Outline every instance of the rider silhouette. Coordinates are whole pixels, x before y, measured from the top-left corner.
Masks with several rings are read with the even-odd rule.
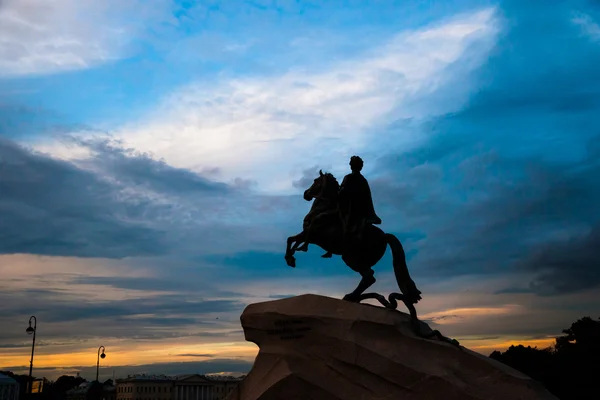
[[[364,176],[360,172],[363,167],[363,160],[357,156],[352,156],[349,164],[351,168],[352,172],[345,176],[339,190],[339,207],[341,215],[343,219],[344,231],[344,244],[348,246],[353,239],[360,240],[367,224],[381,224],[382,222],[375,212],[372,199],[371,192],[368,182]]]

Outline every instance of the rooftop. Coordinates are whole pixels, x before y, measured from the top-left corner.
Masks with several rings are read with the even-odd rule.
[[[138,374],[129,375],[125,378],[117,379],[116,382],[121,383],[144,380],[149,381],[179,381],[187,379],[194,376],[198,376],[210,381],[229,381],[234,382],[243,380],[245,375],[237,377],[236,376],[216,374],[202,375],[204,374],[183,374],[174,376],[162,375]]]
[[[171,381],[175,379],[174,377],[165,375],[159,375],[139,374],[136,374],[132,375],[128,375],[127,378],[117,379],[117,382],[131,381],[140,380],[163,381]]]
[[[213,375],[206,375],[205,377],[211,380],[218,381],[240,381],[244,379],[245,375],[240,376],[224,375],[217,374]]]
[[[17,381],[14,379],[10,377],[3,374],[0,374],[0,384],[5,385],[13,384],[17,384]]]

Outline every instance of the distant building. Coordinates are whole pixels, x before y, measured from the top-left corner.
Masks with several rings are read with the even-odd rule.
[[[77,386],[68,390],[66,393],[66,400],[88,400],[90,390],[92,385],[90,382],[84,382]]]
[[[124,379],[116,379],[116,400],[172,400],[173,396],[173,378],[162,375],[134,375]]]
[[[0,374],[0,400],[19,400],[19,383],[14,379],[6,375]]]
[[[112,385],[104,385],[103,387],[101,400],[116,400],[116,387]]]
[[[223,375],[210,375],[206,377],[214,383],[214,400],[220,400],[225,398],[246,376],[235,377]]]
[[[122,379],[117,379],[116,392],[116,400],[220,400],[225,398],[237,385],[241,379],[239,378],[208,376],[196,374],[182,375],[173,377],[150,375],[137,375]]]
[[[66,393],[66,400],[116,400],[116,390],[115,386],[109,385],[103,385],[100,383],[94,381],[92,382],[82,382],[79,386],[69,390]]]

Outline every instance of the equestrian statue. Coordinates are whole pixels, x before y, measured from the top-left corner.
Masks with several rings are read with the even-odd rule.
[[[441,335],[438,331],[422,334],[414,305],[421,299],[421,293],[417,288],[409,273],[402,244],[394,234],[386,233],[376,226],[382,222],[375,212],[368,180],[362,175],[363,161],[358,155],[350,158],[351,173],[345,176],[340,186],[333,174],[320,171],[313,183],[304,193],[304,200],[313,202],[311,209],[304,219],[302,232],[287,239],[285,259],[288,266],[295,267],[296,263],[294,255],[296,251],[307,252],[309,244],[315,244],[326,251],[322,258],[330,258],[334,255],[340,255],[346,265],[361,275],[361,280],[355,290],[345,295],[343,300],[357,302],[371,298],[376,299],[387,308],[397,309],[397,300],[402,301],[410,311],[415,331],[421,336],[426,337],[434,336],[452,343],[458,343]],[[379,262],[386,252],[388,244],[392,252],[394,274],[401,293],[391,293],[387,299],[378,293],[363,293],[376,282],[373,267]]]

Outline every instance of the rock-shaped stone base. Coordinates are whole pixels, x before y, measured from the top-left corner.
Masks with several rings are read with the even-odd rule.
[[[496,399],[500,400],[523,399],[556,399],[539,383],[511,368],[467,349],[434,339],[424,339],[414,334],[410,322],[410,316],[402,312],[315,295],[304,295],[291,298],[248,305],[241,317],[246,340],[257,344],[260,350],[250,373],[226,399],[231,400],[312,400],[430,399],[451,400]],[[430,330],[423,322],[423,329]]]

